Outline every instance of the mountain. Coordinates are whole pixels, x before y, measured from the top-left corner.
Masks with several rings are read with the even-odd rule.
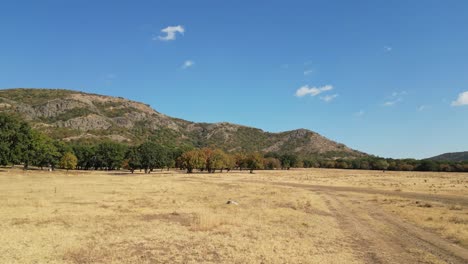
[[[464,151],[466,152],[461,152],[447,153],[439,155],[434,157],[428,158],[428,160],[439,161],[450,161],[455,162],[468,161],[468,151]]]
[[[314,132],[305,129],[301,129],[277,133],[271,133],[255,128],[228,123],[197,123],[171,117],[158,112],[146,104],[129,100],[121,97],[114,97],[60,89],[19,89],[0,90],[0,112],[8,112],[18,114],[28,121],[36,128],[55,138],[61,139],[65,141],[98,141],[106,138],[111,140],[136,144],[145,140],[149,139],[168,144],[185,144],[197,147],[214,146],[221,148],[227,151],[254,151],[288,153],[295,153],[302,156],[314,156],[318,155],[331,158],[342,157],[357,157],[367,155],[349,148],[342,144],[330,140]]]

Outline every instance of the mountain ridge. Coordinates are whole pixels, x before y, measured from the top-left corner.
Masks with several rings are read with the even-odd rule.
[[[216,146],[230,152],[239,151],[254,151],[288,153],[295,153],[303,156],[324,155],[331,158],[344,157],[359,157],[367,154],[349,148],[343,144],[330,140],[315,132],[303,128],[299,129],[274,133],[257,128],[226,122],[211,123],[199,122],[193,122],[163,114],[154,109],[150,105],[121,97],[109,96],[64,89],[26,88],[0,89],[0,112],[8,112],[20,115],[38,129],[53,137],[67,141],[87,141],[100,140],[105,138],[121,142],[136,143],[149,139],[165,143],[194,145],[195,147]]]
[[[465,151],[461,152],[451,152],[438,155],[427,159],[427,160],[438,161],[446,161],[457,162],[468,161],[468,151]]]

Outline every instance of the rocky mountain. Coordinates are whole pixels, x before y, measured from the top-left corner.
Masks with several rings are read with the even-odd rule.
[[[271,133],[255,128],[228,123],[196,123],[168,116],[156,111],[146,104],[121,98],[60,89],[8,89],[0,91],[0,112],[7,112],[19,114],[36,128],[54,137],[68,141],[97,141],[107,138],[112,140],[134,144],[149,139],[168,144],[188,144],[196,147],[213,146],[221,147],[227,151],[256,151],[285,153],[290,152],[305,156],[321,155],[332,158],[337,157],[357,157],[365,154],[349,148],[342,144],[330,140],[314,132],[305,129],[301,129],[278,133]]]
[[[434,157],[428,158],[428,160],[439,161],[444,161],[459,162],[468,161],[468,151],[464,151],[466,152],[461,152],[447,153],[439,155]]]

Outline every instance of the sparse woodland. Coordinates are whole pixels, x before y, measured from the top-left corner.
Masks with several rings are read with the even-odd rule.
[[[213,147],[196,148],[185,145],[178,146],[173,144],[167,145],[149,140],[139,145],[129,145],[106,140],[92,143],[74,142],[65,142],[53,139],[46,135],[34,129],[26,122],[17,117],[6,114],[0,114],[0,166],[22,165],[26,170],[31,166],[54,169],[58,167],[65,169],[96,170],[112,170],[125,169],[130,171],[141,170],[149,173],[157,169],[165,169],[176,168],[183,169],[190,173],[197,171],[212,173],[218,171],[223,173],[235,169],[252,171],[262,169],[319,168],[412,171],[468,172],[468,162],[452,162],[406,159],[387,159],[371,156],[367,156],[360,158],[333,158],[326,155],[317,155],[313,157],[304,157],[291,153],[227,152],[221,149]]]

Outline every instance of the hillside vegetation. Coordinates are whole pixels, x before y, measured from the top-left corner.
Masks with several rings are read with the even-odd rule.
[[[430,158],[429,159],[429,160],[436,161],[444,161],[459,162],[468,161],[468,151],[464,151],[466,152],[461,152],[447,153],[443,154]]]
[[[168,116],[158,112],[146,104],[129,100],[123,98],[84,93],[76,91],[56,89],[9,89],[0,91],[0,112],[14,113],[19,115],[30,123],[35,128],[54,138],[69,141],[90,142],[94,143],[109,139],[115,141],[136,145],[148,140],[169,145],[182,145],[199,148],[213,146],[228,152],[269,152],[282,154],[291,153],[305,157],[318,157],[337,158],[362,157],[366,154],[349,148],[342,144],[330,140],[314,132],[305,129],[301,129],[279,133],[271,133],[255,128],[228,123],[196,123]]]

